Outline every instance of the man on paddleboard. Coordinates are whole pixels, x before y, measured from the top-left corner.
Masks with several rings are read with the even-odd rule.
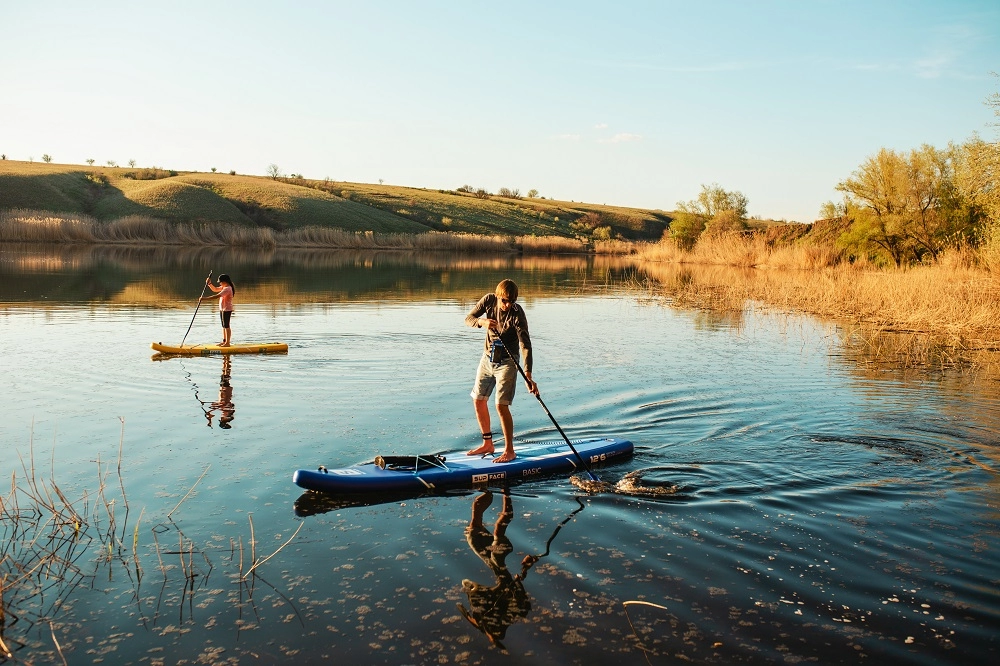
[[[520,351],[527,389],[534,395],[538,396],[538,386],[532,379],[532,352],[527,320],[523,308],[517,303],[518,287],[512,280],[504,279],[497,286],[494,293],[484,295],[465,318],[466,326],[487,329],[484,351],[480,361],[471,395],[473,399],[476,417],[484,440],[480,446],[468,452],[468,455],[486,455],[495,453],[487,400],[496,388],[496,407],[500,420],[505,442],[504,451],[494,462],[508,462],[516,457],[513,441],[514,426],[510,406],[514,396],[518,372],[517,360],[512,355]]]

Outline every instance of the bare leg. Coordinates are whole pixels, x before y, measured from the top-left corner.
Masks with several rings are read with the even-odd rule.
[[[500,419],[505,442],[504,452],[498,457],[494,459],[494,462],[506,462],[515,459],[516,455],[514,450],[513,437],[514,430],[513,419],[509,405],[502,405],[498,404],[497,409]]]
[[[225,347],[230,346],[231,342],[231,328],[223,328],[223,341],[221,345]]]
[[[482,433],[487,433],[491,432],[491,427],[490,416],[487,401],[486,399],[473,399],[477,421]],[[467,455],[481,455],[492,454],[494,451],[492,440],[484,440],[481,446],[468,452]]]

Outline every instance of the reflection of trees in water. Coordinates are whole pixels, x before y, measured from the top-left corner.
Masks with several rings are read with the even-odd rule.
[[[285,304],[347,301],[360,299],[401,300],[435,298],[475,300],[506,276],[516,280],[527,298],[567,293],[567,284],[599,288],[621,285],[625,271],[632,271],[624,258],[601,255],[520,256],[513,254],[469,256],[438,252],[320,250],[280,249],[257,253],[238,248],[101,246],[38,246],[5,250],[4,255],[11,260],[0,265],[5,280],[0,280],[0,301],[15,303],[105,302],[159,306],[196,301],[207,268],[223,265],[239,280],[241,303]]]

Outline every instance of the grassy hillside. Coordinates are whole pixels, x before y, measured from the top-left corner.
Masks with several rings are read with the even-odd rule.
[[[466,192],[300,179],[271,179],[267,177],[168,171],[160,169],[95,167],[0,160],[0,210],[26,209],[85,214],[106,221],[136,214],[172,221],[214,221],[284,230],[311,227],[334,227],[352,231],[373,231],[381,233],[419,233],[432,230],[482,234],[555,236],[620,237],[628,239],[659,239],[671,220],[666,212],[541,199],[481,198]]]

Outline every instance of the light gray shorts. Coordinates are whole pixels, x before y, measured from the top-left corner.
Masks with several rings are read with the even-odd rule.
[[[491,364],[488,353],[484,353],[479,364],[474,385],[470,396],[476,400],[486,400],[496,387],[496,405],[510,405],[514,397],[518,373],[514,360],[509,358],[498,364]]]

